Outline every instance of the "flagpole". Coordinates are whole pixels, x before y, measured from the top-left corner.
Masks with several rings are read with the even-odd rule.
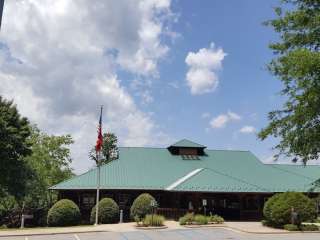
[[[0,30],[1,28],[2,19],[4,4],[4,0],[0,0]]]
[[[98,150],[98,152],[96,148],[96,155],[98,168],[97,177],[97,184],[96,201],[96,209],[95,220],[95,224],[93,225],[97,226],[98,224],[99,209],[100,187],[100,175],[101,157],[101,149]],[[101,106],[100,118],[99,122],[100,128],[100,134],[102,130],[102,114],[103,106]]]
[[[99,201],[100,185],[100,152],[98,152],[97,157],[98,165],[97,180],[97,184],[96,201],[96,207],[95,222],[95,226],[99,225],[98,224],[98,220],[99,206]]]

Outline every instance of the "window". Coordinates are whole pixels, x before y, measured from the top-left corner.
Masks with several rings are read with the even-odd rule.
[[[230,202],[228,206],[229,209],[239,209],[240,207],[240,203],[236,201],[232,201],[234,202]]]
[[[86,194],[84,195],[83,195],[82,199],[82,203],[85,208],[90,208],[95,205],[95,199],[94,195]]]
[[[211,199],[211,205],[212,207],[216,207],[216,203],[215,199]]]
[[[179,150],[179,154],[182,155],[198,155],[197,149],[193,148],[180,148]]]
[[[119,194],[119,205],[120,207],[124,207],[130,205],[130,196],[131,198],[130,194]]]
[[[253,196],[248,196],[247,198],[246,196],[244,207],[247,210],[258,210],[259,208],[259,201],[257,197]]]
[[[220,199],[220,204],[219,204],[221,208],[226,208],[227,206],[227,200],[225,199]]]
[[[196,155],[181,155],[182,159],[185,160],[200,160],[200,158]]]

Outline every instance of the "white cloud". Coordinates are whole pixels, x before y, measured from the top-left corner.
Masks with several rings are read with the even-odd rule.
[[[229,111],[228,112],[227,114],[231,121],[232,120],[240,120],[241,118],[241,116],[233,112]]]
[[[166,56],[170,47],[163,43],[162,38],[171,14],[169,0],[155,1],[131,1],[121,0],[117,1],[55,0],[29,0],[23,1],[11,0],[6,2],[0,40],[0,94],[7,98],[14,100],[22,114],[26,116],[39,125],[41,129],[53,134],[72,134],[75,140],[75,144],[72,148],[72,155],[74,159],[74,166],[78,172],[86,169],[92,164],[87,158],[88,151],[95,142],[98,108],[100,104],[104,104],[104,129],[115,132],[119,136],[120,144],[137,146],[159,144],[167,144],[169,138],[154,121],[150,114],[139,109],[132,96],[121,83],[118,74],[119,69],[124,70],[141,78],[146,77],[150,78],[158,76],[158,62]],[[149,91],[140,96],[147,102],[153,101]]]
[[[218,116],[214,118],[210,121],[210,126],[213,128],[224,128],[228,122],[235,121],[237,121],[241,119],[241,116],[233,112],[229,111],[225,114],[221,114]]]
[[[186,75],[187,84],[191,90],[191,94],[195,95],[202,94],[214,91],[218,85],[219,81],[218,77],[217,72],[222,66],[222,62],[224,58],[227,54],[223,50],[222,48],[215,48],[214,43],[210,43],[210,48],[203,48],[196,52],[189,52],[185,60],[186,64],[190,67]]]
[[[241,133],[250,134],[251,133],[255,133],[256,132],[256,128],[252,126],[244,126],[238,131]]]
[[[221,128],[225,127],[226,123],[229,121],[229,117],[227,115],[221,114],[223,115],[220,115],[214,118],[210,121],[210,126],[211,124],[212,128]]]

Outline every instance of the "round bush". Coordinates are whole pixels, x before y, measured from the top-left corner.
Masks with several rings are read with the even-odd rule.
[[[117,204],[113,199],[109,198],[104,198],[99,201],[99,209],[98,222],[104,224],[110,223],[114,223],[118,222],[119,216],[119,208]],[[91,223],[95,223],[96,206],[95,208],[95,205],[92,209],[91,213],[90,220]]]
[[[73,201],[66,199],[62,199],[54,204],[50,209],[48,213],[47,220],[47,222],[49,226],[70,226],[77,225],[80,223],[81,217],[80,211],[78,207]]]
[[[267,201],[264,206],[263,213],[268,225],[276,227],[281,227],[286,224],[291,224],[291,208],[293,207],[298,214],[299,214],[299,218],[300,222],[305,221],[309,221],[315,219],[316,215],[316,207],[314,201],[313,201],[302,193],[291,192],[282,193],[276,194]]]
[[[137,217],[141,219],[145,217],[145,215],[150,214],[152,211],[151,202],[156,200],[148,193],[143,193],[136,198],[133,203],[130,210],[130,214],[133,220],[136,216]]]

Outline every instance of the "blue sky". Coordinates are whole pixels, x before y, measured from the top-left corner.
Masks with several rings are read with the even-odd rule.
[[[6,1],[0,38],[0,94],[15,101],[20,112],[49,134],[71,134],[76,143],[71,148],[74,168],[79,174],[94,165],[88,159],[88,151],[95,142],[99,110],[99,105],[104,104],[103,126],[105,131],[112,131],[117,135],[121,146],[166,146],[185,137],[214,149],[229,149],[250,150],[262,160],[269,161],[273,154],[272,147],[278,141],[271,139],[262,142],[256,138],[256,132],[267,124],[267,113],[271,110],[281,108],[283,98],[278,94],[282,86],[266,69],[266,64],[274,57],[267,45],[278,38],[272,29],[263,25],[264,21],[275,17],[273,7],[278,6],[279,1],[230,0],[226,1],[209,1],[147,0],[131,1],[123,0],[106,2],[98,0],[86,1],[56,0],[27,0],[22,4],[19,0]]]
[[[173,11],[179,13],[179,19],[173,29],[181,35],[175,41],[167,59],[160,64],[160,78],[155,83],[152,89],[154,101],[144,108],[153,112],[158,123],[176,139],[187,138],[192,139],[214,149],[240,149],[252,151],[262,159],[269,158],[272,154],[271,149],[275,141],[270,139],[264,142],[258,141],[255,133],[245,134],[238,132],[244,126],[253,126],[258,130],[267,124],[267,111],[281,107],[281,99],[278,93],[281,88],[281,83],[266,70],[266,65],[272,57],[272,52],[268,48],[268,44],[275,40],[277,36],[271,28],[264,26],[261,22],[274,17],[273,7],[277,5],[278,1],[201,1],[201,5],[195,1],[174,1]],[[188,68],[184,61],[189,51],[196,52],[202,48],[208,48],[211,42],[222,49],[227,54],[222,63],[222,69],[218,72],[219,82],[217,89],[213,92],[195,96],[191,94],[185,80]],[[234,112],[241,116],[241,120],[228,123],[224,128],[218,129],[211,128],[209,123],[212,118],[229,111]],[[178,88],[173,88],[168,84],[173,83],[178,84]],[[205,113],[210,113],[209,117],[201,117]]]

